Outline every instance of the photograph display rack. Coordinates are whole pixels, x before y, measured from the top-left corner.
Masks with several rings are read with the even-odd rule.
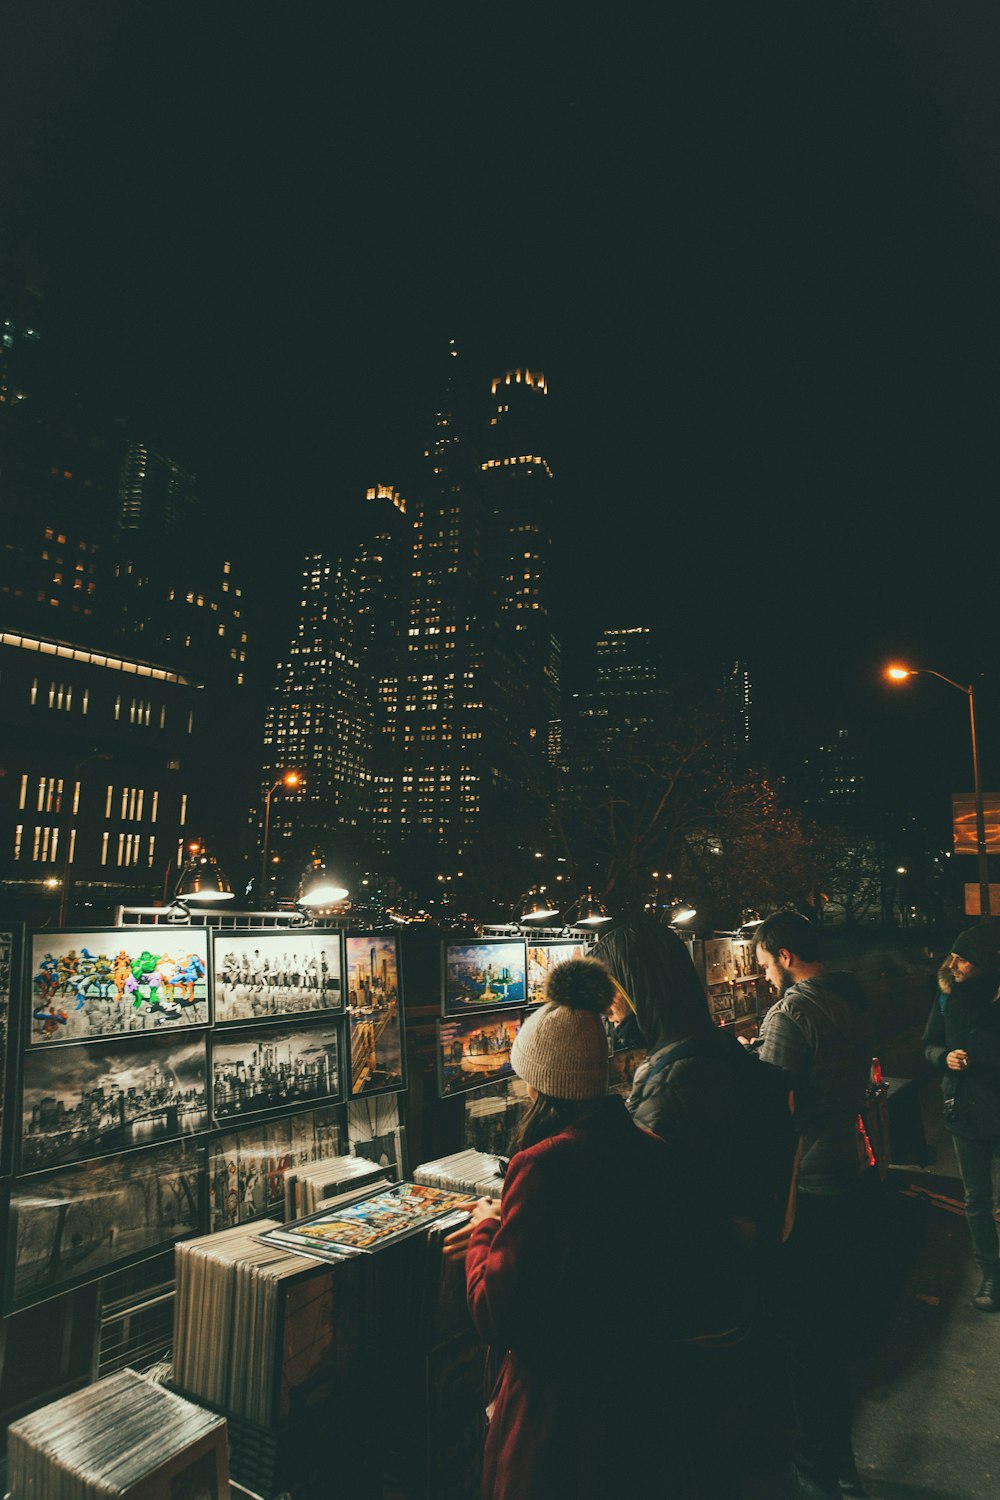
[[[395,1097],[406,1090],[405,1037],[398,937],[293,923],[284,913],[238,914],[191,924],[165,920],[165,909],[131,908],[118,927],[38,931],[0,934],[0,980],[9,975],[6,995],[0,986],[0,1119],[2,1212],[7,1222],[1,1303],[8,1315],[163,1255],[179,1240],[284,1210],[285,1173],[348,1150],[403,1171],[405,1126]]]

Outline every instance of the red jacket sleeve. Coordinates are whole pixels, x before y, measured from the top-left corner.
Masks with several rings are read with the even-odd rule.
[[[474,1229],[466,1255],[467,1298],[471,1317],[480,1337],[494,1347],[505,1349],[523,1344],[537,1327],[536,1309],[547,1285],[551,1294],[553,1263],[551,1206],[541,1184],[544,1146],[539,1157],[532,1152],[519,1152],[510,1163],[502,1199],[500,1220],[486,1220]]]

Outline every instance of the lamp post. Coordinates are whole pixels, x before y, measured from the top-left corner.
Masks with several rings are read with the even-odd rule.
[[[261,866],[260,890],[262,903],[265,896],[265,886],[267,871],[267,861],[271,799],[275,791],[282,785],[292,789],[299,784],[301,779],[300,774],[292,769],[283,773],[268,790],[265,797],[265,812]]]
[[[933,675],[967,696],[969,707],[974,786],[974,798],[976,822],[978,872],[980,892],[980,917],[987,920],[992,918],[983,800],[976,725],[974,688],[972,684],[964,685],[932,669],[918,669],[895,664],[887,667],[885,673],[887,679],[893,682],[901,682],[915,675]]]

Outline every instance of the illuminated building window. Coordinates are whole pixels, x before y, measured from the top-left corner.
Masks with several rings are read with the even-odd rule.
[[[13,857],[15,861],[20,861],[24,824],[17,824],[15,828],[14,836]]]

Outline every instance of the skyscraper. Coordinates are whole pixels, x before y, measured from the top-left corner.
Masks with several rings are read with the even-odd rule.
[[[537,631],[527,627],[532,614],[542,621],[542,550],[530,528],[534,520],[524,484],[494,477],[494,470],[515,468],[503,458],[517,457],[521,441],[511,415],[509,445],[482,419],[483,403],[467,385],[455,344],[448,351],[441,396],[416,492],[403,636],[393,668],[383,673],[378,688],[379,794],[376,806],[376,831],[383,851],[406,860],[407,849],[419,860],[471,864],[485,882],[518,842],[520,823],[530,821],[532,743],[543,760],[549,701],[526,688],[525,669]],[[483,834],[495,829],[492,848]]]

